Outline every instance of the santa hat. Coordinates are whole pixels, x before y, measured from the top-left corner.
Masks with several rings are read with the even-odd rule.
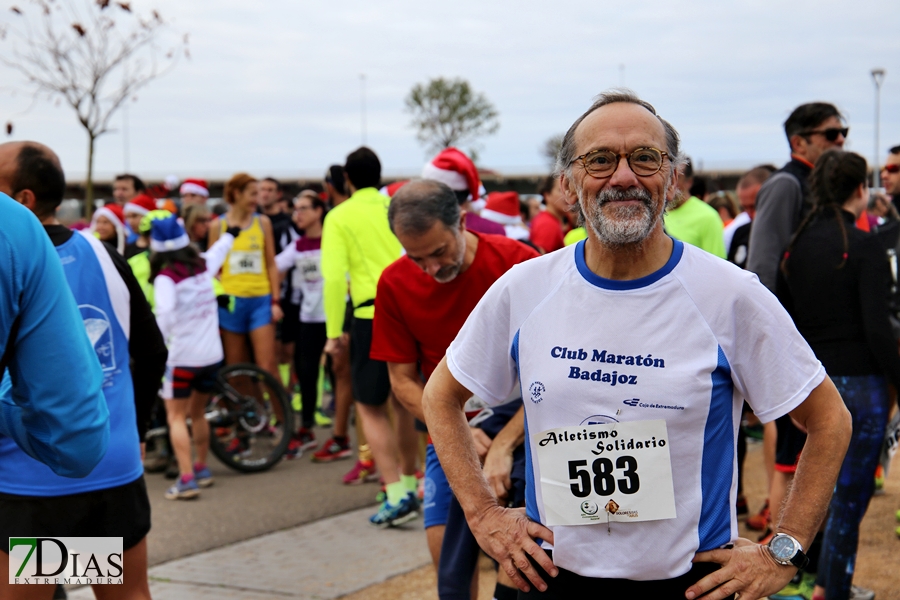
[[[158,219],[151,221],[151,228],[150,247],[153,252],[166,252],[179,250],[187,247],[190,243],[189,237],[180,221],[174,214],[166,218]]]
[[[147,194],[140,194],[133,198],[124,205],[123,214],[129,214],[134,213],[142,216],[157,208],[156,200]]]
[[[195,194],[209,198],[209,191],[207,181],[200,179],[186,179],[180,187],[179,191],[180,195],[191,194]]]
[[[468,200],[475,201],[480,197],[483,189],[479,178],[477,169],[474,164],[464,153],[453,147],[449,147],[443,150],[423,168],[421,178],[442,182],[455,191],[462,191],[467,190],[470,194]]]
[[[512,239],[522,240],[530,237],[530,232],[523,222],[521,216],[519,194],[513,190],[506,192],[493,192],[487,195],[486,207],[481,212],[482,217],[504,226],[506,236]]]
[[[401,180],[382,187],[379,191],[382,194],[390,198],[402,187],[410,181],[408,180]]]
[[[104,217],[114,224],[117,234],[117,250],[120,255],[124,253],[125,238],[124,213],[122,207],[114,203],[110,203],[96,210],[92,217],[90,232],[96,233],[96,224],[99,217]]]
[[[504,225],[513,225],[522,223],[519,195],[516,191],[509,191],[505,192],[492,192],[488,194],[485,208],[481,214],[482,217],[497,223]]]

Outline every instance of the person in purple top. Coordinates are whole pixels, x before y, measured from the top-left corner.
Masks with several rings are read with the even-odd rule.
[[[283,323],[283,329],[292,328],[296,330],[297,344],[294,355],[294,365],[299,381],[302,403],[302,426],[293,436],[288,447],[288,456],[295,456],[304,450],[316,448],[317,444],[312,429],[315,424],[320,359],[326,342],[325,316],[322,291],[323,281],[321,273],[321,244],[322,226],[326,211],[325,203],[316,194],[305,191],[298,196],[294,205],[294,224],[304,232],[302,236],[276,256],[276,264],[280,274],[290,271],[292,294],[288,301]],[[346,445],[346,431],[340,440]]]

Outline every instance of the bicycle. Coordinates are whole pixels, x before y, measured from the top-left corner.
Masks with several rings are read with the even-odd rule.
[[[294,413],[287,393],[277,379],[254,364],[240,363],[223,367],[217,372],[215,386],[206,408],[205,416],[210,428],[209,449],[222,463],[235,470],[247,473],[265,471],[276,464],[283,458],[294,429]],[[166,424],[147,431],[146,439],[165,438],[168,429]]]

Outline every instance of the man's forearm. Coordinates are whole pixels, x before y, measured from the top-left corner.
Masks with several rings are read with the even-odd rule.
[[[826,515],[841,466],[850,440],[851,428],[849,413],[845,409],[807,423],[808,436],[804,446],[790,492],[785,502],[781,522],[777,524],[777,530],[786,532],[797,538],[807,550]]]
[[[481,465],[462,407],[463,401],[471,394],[459,393],[460,398],[453,398],[454,387],[462,389],[447,369],[445,358],[432,375],[424,391],[422,401],[424,415],[441,465],[456,496],[468,519],[476,518],[489,508],[498,506],[498,502],[482,472]]]
[[[420,380],[412,380],[407,377],[396,377],[392,375],[391,380],[392,391],[400,403],[417,419],[425,423],[425,418],[422,403],[422,399],[424,386]]]
[[[525,441],[524,427],[524,406],[522,406],[514,415],[495,437],[492,444],[492,448],[496,447],[505,451],[511,452]]]

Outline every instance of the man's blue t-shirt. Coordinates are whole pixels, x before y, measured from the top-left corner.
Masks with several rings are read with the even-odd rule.
[[[101,389],[103,374],[85,330],[81,316],[65,278],[59,258],[38,219],[29,210],[0,193],[0,353],[5,352],[9,344],[13,345],[7,371],[0,386],[0,446],[41,462],[32,461],[52,476],[83,477],[91,472],[106,452],[109,436],[109,411]],[[17,317],[21,323],[13,341],[10,334]]]

